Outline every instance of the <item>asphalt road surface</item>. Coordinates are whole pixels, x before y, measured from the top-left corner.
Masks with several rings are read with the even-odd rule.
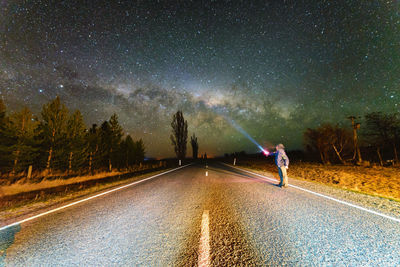
[[[400,262],[400,223],[395,221],[348,206],[291,187],[282,189],[273,183],[215,162],[206,168],[205,164],[195,164],[127,188],[113,192],[6,229],[0,232],[0,266],[192,266],[196,266],[201,257],[201,264],[215,266],[239,265],[255,266],[298,265],[305,266],[327,265],[342,266],[398,266]]]

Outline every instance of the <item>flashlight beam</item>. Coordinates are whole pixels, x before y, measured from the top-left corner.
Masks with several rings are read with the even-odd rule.
[[[239,125],[232,119],[229,118],[225,116],[223,117],[237,130],[241,133],[249,140],[254,144],[267,156],[269,153],[269,151],[265,149],[253,138]]]

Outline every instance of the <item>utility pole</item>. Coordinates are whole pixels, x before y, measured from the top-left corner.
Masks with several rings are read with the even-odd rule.
[[[360,123],[356,123],[355,121],[356,117],[354,116],[350,116],[347,118],[351,120],[351,121],[353,132],[354,151],[353,160],[355,160],[357,156],[357,163],[360,164],[362,163],[362,159],[359,147],[357,130],[361,129],[360,128]]]

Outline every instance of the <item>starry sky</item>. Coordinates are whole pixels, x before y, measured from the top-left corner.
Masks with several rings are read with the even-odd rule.
[[[315,127],[325,122],[348,124],[347,115],[363,115],[371,111],[400,112],[400,2],[395,0],[385,1],[316,1],[312,0],[280,1],[92,1],[24,1],[0,0],[0,94],[11,111],[27,106],[39,115],[42,105],[58,95],[70,110],[79,109],[84,115],[86,124],[100,123],[116,112],[126,133],[145,141],[148,157],[172,157],[173,149],[169,137],[171,131],[170,124],[173,113],[181,108],[189,125],[189,134],[195,133],[198,137],[201,153],[212,155],[244,150],[251,154],[259,150],[226,120],[231,118],[262,145],[267,147],[282,141],[288,149],[301,149],[303,145],[303,132],[308,127]]]

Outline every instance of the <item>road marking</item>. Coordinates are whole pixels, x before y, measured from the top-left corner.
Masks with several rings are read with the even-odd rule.
[[[208,176],[208,171],[206,171],[206,176]]]
[[[47,211],[42,213],[13,223],[2,227],[1,226],[0,231],[4,230],[13,226],[15,226],[23,223],[43,216],[75,205],[107,194],[116,191],[135,185],[143,182],[149,180],[153,179],[160,176],[186,167],[192,165],[192,163],[189,164],[185,165],[165,172],[157,174],[153,176],[137,181],[118,187],[102,193],[97,194],[93,196],[77,201],[74,202],[52,210]]]
[[[302,191],[324,198],[343,204],[363,211],[389,219],[400,223],[400,218],[393,217],[388,215],[371,210],[358,205],[357,205],[341,200],[335,198],[319,193],[294,185],[288,184],[289,187],[292,187]],[[267,177],[263,175],[259,174],[249,171],[236,167],[223,163],[221,163],[232,168],[234,168],[254,175],[274,182],[278,181],[278,180]]]
[[[204,210],[202,217],[201,228],[201,234],[199,247],[198,266],[201,267],[206,267],[210,266],[210,244],[209,223],[209,212],[208,210]]]

